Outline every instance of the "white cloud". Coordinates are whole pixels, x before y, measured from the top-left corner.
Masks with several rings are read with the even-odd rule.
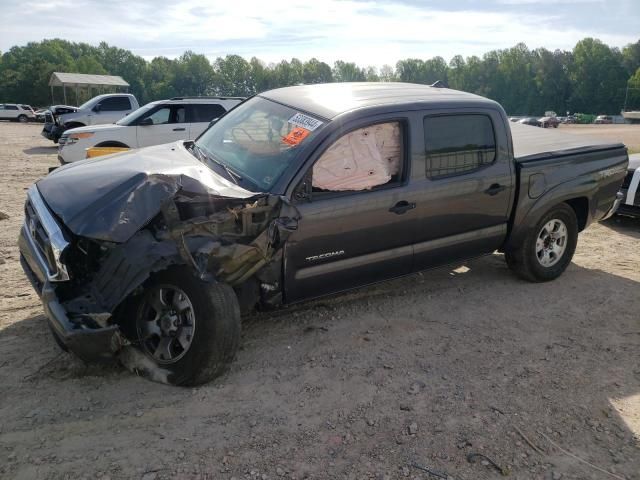
[[[64,0],[50,0],[46,2],[34,2],[11,9],[3,8],[8,20],[0,38],[0,49],[6,50],[11,44],[56,37],[96,44],[103,40],[147,57],[158,55],[177,56],[188,48],[211,57],[235,53],[248,57],[256,56],[268,62],[294,57],[305,59],[314,56],[330,63],[337,59],[354,61],[361,65],[393,64],[400,58],[413,57],[428,58],[439,54],[449,60],[454,54],[479,55],[492,49],[504,48],[523,41],[531,48],[539,47],[571,49],[579,39],[592,34],[612,45],[621,46],[638,38],[618,33],[597,34],[569,26],[558,27],[565,19],[547,13],[555,10],[541,9],[541,13],[522,15],[508,9],[455,11],[404,4],[346,0],[318,0],[314,2],[296,3],[286,0],[244,0],[240,3],[227,1],[189,0],[178,2],[105,2],[97,4],[88,0],[77,0],[67,6]],[[510,3],[528,3],[530,0],[499,0]],[[44,9],[43,5],[56,5],[55,9]],[[25,24],[31,25],[33,29],[24,29]],[[590,3],[595,0],[577,0]]]

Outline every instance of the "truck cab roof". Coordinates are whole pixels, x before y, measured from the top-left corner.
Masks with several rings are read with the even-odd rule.
[[[466,106],[481,105],[501,108],[496,102],[480,96],[469,93],[436,86],[395,82],[350,82],[346,83],[336,83],[294,86],[276,89],[260,94],[260,96],[277,102],[330,120],[342,114],[358,109],[373,107],[389,107],[388,111],[397,110],[411,110],[424,107],[425,103],[435,106],[439,104],[450,106]]]

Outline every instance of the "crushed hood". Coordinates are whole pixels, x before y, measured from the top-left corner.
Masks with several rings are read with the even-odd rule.
[[[77,162],[58,168],[38,182],[37,186],[46,203],[72,233],[90,238],[115,242],[125,242],[159,213],[165,201],[180,192],[189,195],[202,195],[235,198],[248,198],[257,195],[236,185],[217,174],[189,153],[184,146],[184,142],[180,141],[175,143],[156,146]]]
[[[55,115],[59,115],[76,112],[78,111],[78,107],[71,106],[65,105],[55,105],[49,107],[49,111],[50,111]]]

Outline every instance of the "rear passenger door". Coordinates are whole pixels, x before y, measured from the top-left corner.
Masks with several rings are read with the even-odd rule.
[[[222,105],[215,103],[195,103],[188,106],[188,111],[187,111],[189,126],[189,135],[187,139],[192,140],[198,137],[209,125],[211,121],[220,117],[226,113],[226,109]]]
[[[344,126],[327,138],[307,167],[305,179],[294,195],[295,205],[300,215],[297,229],[288,237],[285,247],[285,301],[290,302],[336,292],[410,273],[412,253],[412,235],[415,212],[407,197],[407,185],[409,177],[409,123],[407,118],[380,116],[375,122],[359,123]]]
[[[414,270],[419,270],[491,252],[500,247],[506,236],[507,224],[514,193],[514,184],[513,162],[509,146],[510,141],[501,115],[494,110],[422,112],[422,154],[416,162],[414,176],[422,177],[416,180],[416,231],[414,247]]]
[[[138,147],[143,147],[167,143],[171,143],[180,140],[187,139],[189,134],[189,125],[186,121],[186,105],[182,104],[174,104],[170,105],[161,105],[155,108],[139,119],[136,128]]]

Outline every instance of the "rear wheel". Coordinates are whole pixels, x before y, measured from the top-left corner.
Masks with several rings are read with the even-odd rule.
[[[240,312],[236,296],[232,288],[225,284],[211,284],[197,279],[186,267],[174,267],[153,277],[147,284],[144,292],[131,306],[133,315],[126,329],[135,346],[151,361],[152,368],[136,366],[136,371],[153,379],[160,379],[174,385],[198,385],[209,381],[219,376],[233,359],[238,348],[240,336]]]
[[[505,258],[510,269],[523,279],[534,282],[540,282],[552,280],[560,276],[571,262],[577,244],[578,230],[578,225],[575,213],[569,205],[563,203],[555,207],[542,217],[526,236],[521,246],[515,249],[505,251]]]

